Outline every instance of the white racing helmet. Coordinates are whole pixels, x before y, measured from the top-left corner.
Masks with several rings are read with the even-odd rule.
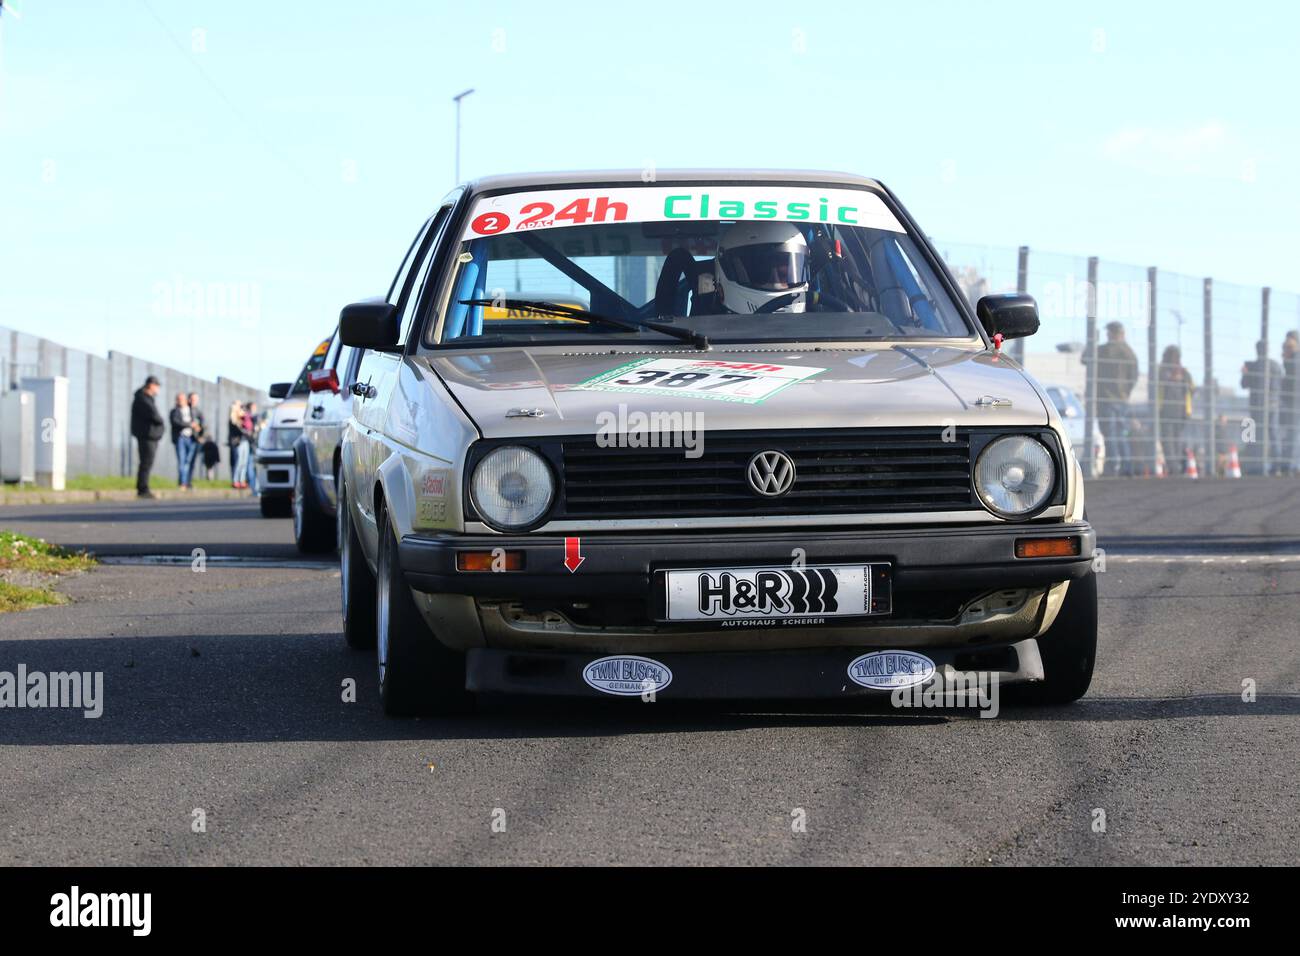
[[[789,222],[767,221],[739,221],[726,228],[720,241],[715,263],[715,282],[725,308],[732,313],[752,313],[771,301],[794,292],[798,293],[793,301],[775,310],[781,312],[804,312],[808,287],[808,245],[801,231]]]

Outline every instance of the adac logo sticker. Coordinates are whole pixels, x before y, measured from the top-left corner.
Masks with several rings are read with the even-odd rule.
[[[634,656],[611,656],[594,660],[583,668],[583,679],[589,686],[603,693],[620,696],[639,696],[645,693],[661,691],[670,685],[673,677],[671,670],[662,663],[649,658]]]
[[[931,659],[921,654],[897,650],[885,650],[863,654],[852,661],[848,666],[847,672],[850,679],[858,685],[872,689],[889,690],[904,688],[923,683],[935,675],[936,665]]]

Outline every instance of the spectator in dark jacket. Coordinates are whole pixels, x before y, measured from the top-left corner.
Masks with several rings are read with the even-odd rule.
[[[1095,372],[1095,384],[1099,422],[1106,444],[1106,473],[1111,474],[1134,474],[1128,439],[1128,400],[1138,377],[1138,363],[1136,355],[1125,340],[1124,325],[1116,320],[1106,325],[1107,342],[1098,346]],[[1090,358],[1084,355],[1085,364]]]
[[[1194,386],[1191,374],[1181,363],[1181,352],[1177,345],[1170,345],[1164,351],[1158,373],[1157,386],[1160,426],[1160,440],[1169,471],[1180,472],[1186,468],[1185,434],[1187,422],[1190,416]]]
[[[135,392],[131,412],[131,434],[138,442],[139,464],[136,483],[138,498],[155,498],[149,487],[149,475],[154,462],[158,442],[165,433],[165,422],[158,410],[154,398],[160,390],[160,382],[153,376],[149,376],[142,387]]]
[[[1300,424],[1300,417],[1297,413],[1297,358],[1300,353],[1300,334],[1290,330],[1286,335],[1282,347],[1284,377],[1281,390],[1281,405],[1279,419],[1282,431],[1282,454],[1284,470],[1289,473],[1294,473],[1300,464],[1297,460],[1297,428]]]
[[[1241,387],[1249,392],[1250,413],[1254,427],[1254,441],[1246,444],[1247,459],[1243,469],[1250,474],[1260,475],[1281,470],[1281,454],[1279,414],[1283,375],[1281,365],[1267,357],[1267,343],[1261,340],[1257,344],[1257,359],[1243,364]]]

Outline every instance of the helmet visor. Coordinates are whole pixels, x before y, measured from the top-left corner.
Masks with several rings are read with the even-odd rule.
[[[783,291],[802,286],[807,282],[807,252],[793,250],[786,244],[750,244],[720,253],[720,262],[724,275],[731,281],[750,288],[768,291]]]

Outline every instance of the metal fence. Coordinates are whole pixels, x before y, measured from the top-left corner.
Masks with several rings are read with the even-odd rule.
[[[198,392],[203,412],[226,460],[226,413],[232,401],[255,401],[267,408],[268,400],[265,391],[223,378],[209,381],[122,352],[110,351],[106,357],[71,348],[44,338],[0,327],[0,393],[18,386],[24,378],[63,376],[69,379],[67,475],[129,475],[135,473],[135,444],[130,435],[130,413],[133,394],[150,374],[161,381],[156,403],[165,420],[168,416],[176,391]],[[177,475],[176,453],[166,435],[159,446],[153,473],[158,481]]]
[[[1045,385],[1063,417],[1088,475],[1142,477],[1296,473],[1300,468],[1300,390],[1296,386],[1300,295],[1102,260],[1014,248],[935,242],[972,304],[984,293],[1026,291],[1037,299],[1042,324],[1038,335],[1008,343],[1007,350]]]

